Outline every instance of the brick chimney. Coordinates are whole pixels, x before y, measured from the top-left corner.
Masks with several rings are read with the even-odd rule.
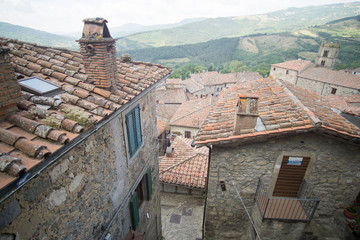
[[[239,134],[245,130],[252,130],[255,128],[257,121],[258,116],[259,118],[258,109],[258,98],[260,98],[256,95],[250,94],[239,94],[238,97],[237,107],[235,119],[235,134]]]
[[[116,46],[115,44],[116,40],[112,38],[106,24],[107,20],[100,18],[89,18],[83,20],[84,24],[82,36],[78,41],[80,45],[80,51],[83,57],[83,61],[86,73],[90,82],[99,87],[107,89],[111,89],[111,86],[115,86],[117,77],[116,52]]]
[[[10,63],[10,58],[8,54],[10,52],[9,48],[0,46],[0,120],[5,119],[8,115],[17,111],[17,103],[21,100],[22,96],[21,90],[19,85],[17,81],[13,66]]]

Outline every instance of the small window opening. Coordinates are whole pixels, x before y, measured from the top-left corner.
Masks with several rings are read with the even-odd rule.
[[[321,62],[321,66],[325,66],[325,60],[322,60]]]
[[[273,71],[276,71],[276,68],[273,68]]]
[[[220,181],[220,184],[222,191],[226,191],[226,186],[224,181]]]
[[[323,55],[323,57],[328,57],[329,50],[328,52],[328,50],[324,50]]]
[[[336,94],[337,89],[336,88],[332,88],[331,90],[331,94]]]
[[[286,70],[286,74],[289,74],[289,70]]]

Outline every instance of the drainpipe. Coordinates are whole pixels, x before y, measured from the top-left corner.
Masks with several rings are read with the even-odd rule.
[[[210,166],[212,151],[212,147],[210,146],[206,146],[209,150],[209,158],[208,162],[207,177],[205,187],[205,199],[203,215],[202,232],[202,239],[206,238],[205,237],[205,220],[206,214],[207,200],[208,188],[209,176],[210,170]]]

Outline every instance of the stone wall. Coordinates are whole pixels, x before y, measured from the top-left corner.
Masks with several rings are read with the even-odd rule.
[[[151,91],[130,107],[131,108],[140,102],[143,137],[143,145],[134,158],[130,162],[126,152],[123,116],[119,115],[64,155],[53,164],[0,204],[0,225],[1,233],[16,233],[22,239],[99,239],[107,227],[113,239],[122,239],[129,231],[131,223],[129,200],[137,183],[149,167],[151,167],[152,177],[152,189],[153,193],[150,201],[144,201],[139,211],[140,217],[140,224],[136,230],[145,234],[145,239],[161,239],[161,228],[158,167],[157,133],[155,111],[155,98],[154,91]]]
[[[282,68],[276,67],[272,67],[270,72],[270,76],[275,79],[280,79],[291,83],[294,84],[296,83],[297,76],[298,72],[293,70],[290,70]],[[288,73],[285,72],[289,71],[288,72]]]
[[[296,156],[312,156],[313,160],[311,170],[307,176],[307,180],[312,184],[321,201],[315,214],[315,218],[322,216],[331,216],[336,212],[345,208],[356,196],[360,190],[360,152],[359,147],[328,137],[312,133],[275,139],[261,143],[245,144],[237,146],[214,146],[211,159],[206,214],[205,235],[206,239],[224,239],[228,238],[239,239],[248,239],[251,234],[250,222],[235,188],[236,187],[250,214],[254,206],[254,197],[259,177],[263,180],[268,189],[274,181],[274,172],[276,160],[284,154],[290,154]],[[288,231],[289,225],[286,225],[287,229],[283,229],[281,224],[274,224],[274,231]],[[220,181],[224,181],[226,189],[223,191],[220,185]],[[275,220],[266,220],[276,222]]]
[[[336,88],[337,89],[335,95],[349,95],[358,94],[358,90],[337,85],[331,84],[326,83],[309,79],[305,78],[299,77],[296,85],[304,88],[318,93],[325,96],[331,95],[332,88]]]
[[[175,126],[171,125],[171,129],[170,131],[171,133],[176,132],[180,132],[182,137],[185,137],[185,131],[190,131],[191,133],[191,138],[195,137],[199,130],[198,128],[183,127],[179,126]]]
[[[161,190],[162,192],[173,193],[184,194],[188,195],[203,196],[205,195],[205,191],[202,189],[196,189],[178,185],[171,184],[161,183]]]

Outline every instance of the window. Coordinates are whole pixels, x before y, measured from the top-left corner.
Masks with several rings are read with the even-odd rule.
[[[29,78],[18,81],[21,88],[21,89],[37,95],[39,96],[48,95],[54,93],[54,96],[57,92],[58,93],[61,91],[61,87],[58,86],[37,77],[33,77]]]
[[[276,71],[276,68],[273,68],[273,71]]]
[[[337,89],[336,88],[332,88],[331,90],[331,94],[336,94]]]
[[[191,138],[191,132],[189,131],[185,131],[185,138]]]
[[[126,123],[128,139],[130,157],[132,157],[136,152],[138,150],[142,143],[141,123],[140,114],[140,106],[138,105],[128,113],[126,115]]]
[[[324,50],[323,55],[323,57],[327,57],[329,52],[328,50]]]
[[[286,70],[286,74],[289,74],[289,70]]]
[[[321,66],[325,66],[325,60],[322,60],[321,62]]]
[[[135,231],[140,221],[139,209],[144,202],[145,200],[149,201],[151,199],[152,191],[152,183],[151,172],[151,168],[149,168],[146,173],[143,177],[135,190],[132,197],[130,201],[130,210],[132,222],[132,227]]]

